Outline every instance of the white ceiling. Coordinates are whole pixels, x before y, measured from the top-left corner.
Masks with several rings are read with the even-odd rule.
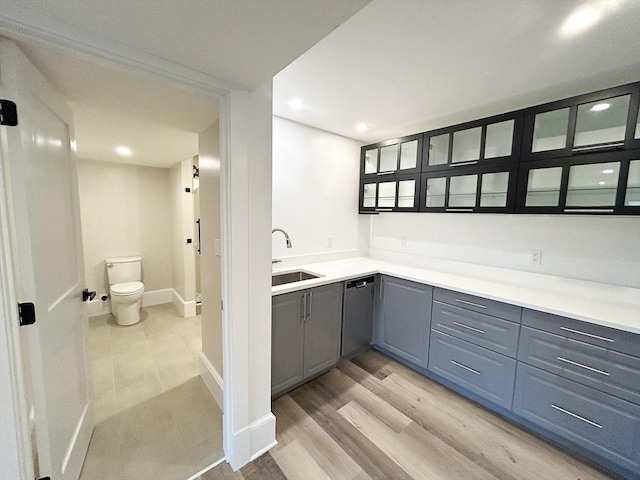
[[[202,131],[218,117],[218,103],[217,99],[155,79],[148,75],[87,60],[54,47],[37,44],[18,42],[21,49],[47,78],[52,82],[68,101],[73,111],[78,157],[95,160],[110,161],[167,168],[198,153],[198,133]],[[114,150],[119,144],[133,149],[131,157],[119,157]]]
[[[370,0],[241,0],[189,1],[171,0],[3,0],[0,15],[0,33],[16,39],[27,56],[64,95],[73,109],[78,157],[99,160],[163,167],[169,167],[198,153],[197,135],[218,117],[218,106],[215,98],[162,81],[145,73],[135,73],[85,54],[73,53],[56,45],[79,45],[91,52],[113,52],[143,58],[149,64],[186,72],[189,77],[212,82],[217,86],[252,89],[263,83],[366,4]],[[117,145],[124,145],[134,150],[131,157],[120,157],[114,152]]]
[[[623,83],[640,80],[640,0],[600,0],[582,1],[562,0],[374,0],[277,75],[274,80],[274,114],[369,143],[449,125]],[[564,37],[559,34],[561,24],[578,5],[606,6],[602,20],[590,29],[572,37]],[[299,111],[293,111],[287,103],[293,98],[301,99],[305,106]],[[362,121],[371,127],[367,133],[358,133],[354,127]]]

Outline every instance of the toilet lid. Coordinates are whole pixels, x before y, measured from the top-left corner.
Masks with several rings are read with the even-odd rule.
[[[111,293],[118,295],[129,295],[138,293],[144,289],[143,283],[137,281],[135,282],[127,282],[123,283],[115,284],[111,286]]]

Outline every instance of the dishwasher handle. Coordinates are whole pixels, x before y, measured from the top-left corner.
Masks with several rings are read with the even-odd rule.
[[[363,288],[369,284],[374,283],[375,278],[373,277],[366,277],[368,278],[354,280],[348,283],[347,283],[346,287],[347,289],[356,288]]]

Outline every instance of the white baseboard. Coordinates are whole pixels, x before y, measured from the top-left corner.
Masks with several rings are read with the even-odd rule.
[[[264,454],[269,450],[277,445],[275,438],[276,432],[276,417],[270,412],[260,418],[232,434],[231,445],[230,451],[225,450],[225,457],[232,468],[235,471]]]
[[[181,314],[185,318],[192,317],[196,315],[196,301],[185,301],[179,293],[175,289],[171,289],[172,293],[172,297],[171,301]]]
[[[203,352],[199,354],[200,375],[219,407],[222,412],[223,410],[223,379]]]
[[[151,291],[145,291],[142,298],[142,307],[152,306],[171,302],[173,297],[172,296],[173,288]]]

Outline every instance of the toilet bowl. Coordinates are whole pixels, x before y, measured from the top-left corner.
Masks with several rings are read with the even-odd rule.
[[[144,285],[141,281],[141,256],[132,256],[130,257],[122,257],[110,258],[105,261],[110,288],[111,307],[112,313],[116,318],[118,324],[123,326],[136,324],[140,319],[141,299],[144,292]]]
[[[140,282],[131,282],[121,283],[112,285],[110,289],[112,312],[116,318],[119,325],[127,326],[137,323],[140,319],[141,299],[144,292],[144,285]]]

